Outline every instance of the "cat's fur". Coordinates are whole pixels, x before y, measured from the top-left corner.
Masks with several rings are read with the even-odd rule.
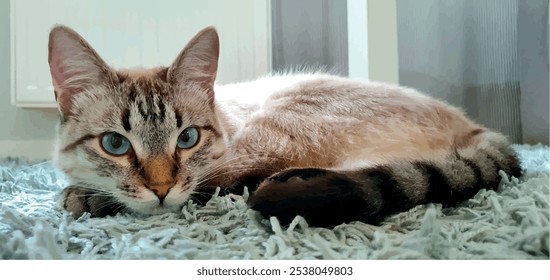
[[[204,29],[189,42],[170,67],[164,68],[116,71],[110,68],[78,34],[67,27],[57,26],[51,31],[49,45],[49,63],[61,115],[55,161],[71,180],[71,185],[62,192],[61,204],[77,217],[86,211],[98,216],[113,214],[125,209],[146,214],[155,214],[176,211],[192,196],[210,192],[217,186],[239,192],[244,184],[254,190],[249,200],[250,206],[266,216],[276,216],[285,224],[301,214],[312,225],[329,226],[356,220],[375,224],[389,214],[429,202],[451,205],[471,197],[481,188],[496,188],[500,182],[499,169],[517,177],[522,173],[517,157],[503,136],[471,121],[459,110],[412,89],[379,83],[355,81],[330,75],[312,74],[273,76],[246,83],[221,86],[215,85],[219,48],[215,28]],[[101,145],[101,137],[108,132],[116,132],[128,139],[133,147],[123,156],[109,155]],[[192,149],[178,149],[176,143],[179,134],[190,125],[200,131],[200,142]]]

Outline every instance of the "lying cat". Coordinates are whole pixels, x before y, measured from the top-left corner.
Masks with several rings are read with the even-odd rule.
[[[61,114],[54,161],[70,177],[71,185],[62,191],[61,204],[76,217],[88,212],[95,216],[104,216],[127,210],[145,214],[176,213],[189,198],[212,192],[216,187],[239,192],[245,184],[253,191],[248,201],[249,205],[266,217],[275,216],[283,223],[288,223],[297,215],[304,216],[312,226],[331,226],[355,220],[377,224],[387,215],[425,203],[441,203],[446,206],[468,199],[482,188],[495,189],[500,182],[499,169],[517,178],[521,173],[518,158],[503,136],[469,120],[460,110],[408,88],[372,82],[361,82],[334,76],[318,74],[271,76],[250,82],[219,86],[215,84],[219,50],[218,34],[214,28],[205,28],[191,40],[169,67],[115,71],[107,65],[84,39],[68,27],[56,26],[50,33],[48,58],[57,102]]]

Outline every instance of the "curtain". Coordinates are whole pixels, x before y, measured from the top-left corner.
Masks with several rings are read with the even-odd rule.
[[[518,10],[518,48],[520,55],[520,88],[522,95],[521,108],[523,139],[525,143],[549,143],[550,88],[549,77],[549,36],[550,32],[549,9],[549,5],[548,0],[531,0],[527,1],[519,1]]]
[[[321,70],[336,74],[348,75],[347,20],[346,0],[272,0],[272,36],[273,70],[277,72],[285,72],[293,70]]]
[[[504,133],[515,143],[521,143],[525,139],[548,143],[548,5],[548,0],[523,1],[519,0],[457,0],[449,1],[427,0],[420,1],[408,0],[398,0],[397,7],[399,69],[400,84],[416,88],[463,108],[468,115],[480,123]],[[522,63],[528,55],[534,55],[541,60],[539,72],[534,76],[526,77]],[[520,13],[523,9],[524,2],[529,2],[530,10],[537,9],[537,19],[528,18],[528,12]],[[526,112],[522,105],[527,99],[539,104],[536,111]],[[537,26],[539,33],[546,33],[542,36],[527,36],[529,40],[520,42],[532,26]],[[540,54],[523,52],[532,44],[545,51]],[[530,80],[537,80],[537,89],[526,89]],[[526,113],[538,121],[535,130]],[[539,137],[534,140],[530,137],[534,130]],[[521,25],[522,21],[527,21],[531,24]]]

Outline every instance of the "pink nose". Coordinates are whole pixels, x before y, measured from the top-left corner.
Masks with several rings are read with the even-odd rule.
[[[149,189],[160,199],[161,203],[167,195],[170,189],[174,186],[175,182],[174,177],[175,176],[174,172],[175,164],[170,157],[156,157],[144,162],[143,167],[143,175],[145,186]]]
[[[147,187],[159,198],[160,202],[161,203],[162,203],[172,187],[174,186],[174,181],[166,183],[149,185]]]

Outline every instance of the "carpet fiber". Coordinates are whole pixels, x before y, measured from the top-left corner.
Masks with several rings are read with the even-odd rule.
[[[246,207],[246,196],[215,197],[203,208],[189,202],[180,213],[148,217],[126,214],[103,218],[91,218],[87,215],[75,220],[56,206],[55,197],[66,183],[64,177],[47,162],[32,164],[20,159],[9,158],[0,160],[0,258],[5,259],[549,259],[549,193],[550,149],[546,146],[516,146],[527,174],[521,179],[509,178],[504,174],[498,191],[481,191],[473,198],[456,207],[443,209],[437,204],[423,205],[388,218],[380,227],[356,222],[341,225],[331,229],[309,227],[304,219],[297,217],[288,228],[281,227],[276,219],[264,220],[255,212]]]

